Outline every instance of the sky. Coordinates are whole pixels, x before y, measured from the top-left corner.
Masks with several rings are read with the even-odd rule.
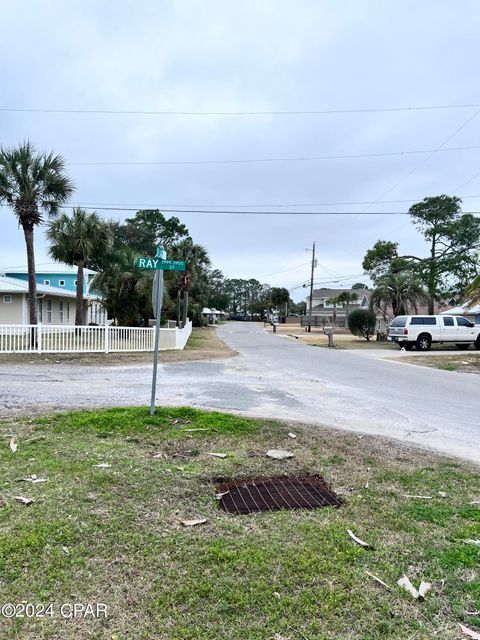
[[[427,247],[404,213],[417,200],[442,193],[464,196],[464,210],[480,211],[480,98],[478,91],[480,4],[474,0],[283,0],[118,0],[114,3],[88,0],[30,0],[26,3],[0,0],[0,144],[7,148],[29,138],[38,149],[62,153],[76,188],[71,204],[92,207],[121,205],[134,211],[98,210],[104,217],[122,220],[141,208],[287,212],[270,215],[176,213],[196,241],[208,249],[213,265],[229,277],[252,278],[290,289],[295,301],[305,297],[313,240],[317,250],[316,284],[335,287],[367,282],[361,264],[365,252],[379,239],[399,241],[401,252],[424,254]],[[0,269],[26,265],[24,239],[11,210],[1,207]],[[36,235],[36,264],[49,262],[41,228]],[[138,113],[52,113],[9,109],[129,111]],[[338,111],[343,113],[259,114],[259,112]],[[468,105],[456,108],[406,109],[412,107],[439,107],[447,105]],[[146,114],[141,111],[175,112],[171,114]],[[102,163],[174,163],[172,164],[100,164]]]

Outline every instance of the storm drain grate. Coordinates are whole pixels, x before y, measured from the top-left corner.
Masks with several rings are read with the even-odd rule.
[[[283,509],[312,509],[329,506],[339,508],[342,503],[341,499],[333,492],[321,476],[315,476],[291,477],[283,476],[268,478],[241,480],[221,483],[216,486],[220,507],[230,513],[239,514],[246,514],[262,511],[273,511]]]

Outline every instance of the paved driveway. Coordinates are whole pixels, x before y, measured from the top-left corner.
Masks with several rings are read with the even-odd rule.
[[[165,364],[160,368],[157,403],[175,406],[184,405],[238,412],[246,415],[293,420],[390,436],[409,442],[416,443],[480,463],[480,376],[426,368],[371,357],[360,350],[354,353],[311,347],[265,332],[261,325],[232,321],[219,329],[219,336],[240,355],[230,360]],[[151,367],[143,365],[106,367],[63,364],[41,365],[11,365],[0,365],[0,417],[63,408],[149,404]]]

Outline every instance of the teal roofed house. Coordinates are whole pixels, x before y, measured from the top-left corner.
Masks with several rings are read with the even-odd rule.
[[[37,270],[36,275],[37,285],[42,285],[48,287],[53,287],[58,290],[64,290],[68,295],[68,292],[76,293],[77,273],[77,267],[61,264],[52,264]],[[91,324],[102,325],[108,323],[107,313],[105,308],[101,302],[101,296],[91,289],[91,285],[95,272],[89,269],[84,269],[84,296],[89,299],[88,305],[87,324]],[[23,269],[2,270],[1,275],[5,276],[12,279],[16,279],[28,282],[28,273],[26,268]]]

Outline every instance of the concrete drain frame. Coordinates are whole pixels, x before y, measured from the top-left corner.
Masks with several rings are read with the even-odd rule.
[[[343,500],[335,494],[323,477],[316,475],[306,475],[302,476],[279,476],[263,478],[251,478],[216,482],[216,489],[220,508],[231,514],[242,515],[258,512],[276,511],[286,509],[290,510],[299,509],[313,509],[325,507],[339,508],[343,504]]]

